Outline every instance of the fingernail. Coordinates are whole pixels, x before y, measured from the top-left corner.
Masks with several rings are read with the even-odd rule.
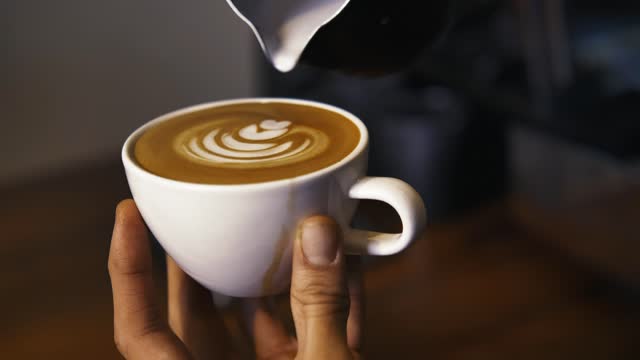
[[[302,249],[305,256],[309,262],[315,265],[324,266],[331,264],[336,259],[338,250],[338,238],[336,230],[333,225],[313,222],[304,225],[302,231]]]

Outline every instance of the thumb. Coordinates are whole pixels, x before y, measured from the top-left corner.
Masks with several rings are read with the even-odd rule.
[[[293,252],[293,270],[291,290],[291,304],[299,346],[298,358],[338,359],[348,357],[349,352],[347,343],[346,328],[349,309],[349,298],[347,285],[345,261],[343,252],[341,231],[334,221],[327,217],[317,216],[306,220],[299,229]]]

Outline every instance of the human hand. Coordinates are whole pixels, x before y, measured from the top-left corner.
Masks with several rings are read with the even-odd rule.
[[[234,350],[221,316],[217,312],[210,293],[178,268],[170,258],[167,263],[168,285],[168,324],[164,319],[154,291],[150,246],[146,228],[134,202],[127,200],[118,205],[109,258],[109,272],[112,284],[114,308],[114,337],[117,348],[126,359],[143,359],[237,359],[239,354]],[[338,227],[330,218],[314,217],[305,221],[293,248],[293,269],[290,299],[297,339],[289,336],[284,327],[263,305],[257,307],[250,322],[256,357],[260,359],[358,359],[362,335],[362,284],[358,272],[348,272]]]

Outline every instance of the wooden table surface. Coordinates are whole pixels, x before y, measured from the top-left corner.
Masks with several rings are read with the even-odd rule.
[[[638,228],[640,221],[640,191],[634,188],[551,214],[534,210],[523,201],[506,201],[480,209],[449,223],[432,225],[423,239],[403,254],[371,264],[366,274],[367,316],[365,356],[374,359],[640,359],[640,278]],[[120,164],[107,163],[0,190],[0,318],[4,326],[0,327],[0,359],[119,359],[112,340],[112,310],[110,288],[106,265],[114,207],[119,200],[129,195]]]

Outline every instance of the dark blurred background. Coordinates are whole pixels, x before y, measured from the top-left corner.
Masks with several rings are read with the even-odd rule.
[[[217,99],[261,95],[314,99],[344,107],[362,118],[371,131],[370,174],[402,178],[421,192],[429,209],[431,226],[424,239],[399,257],[370,260],[367,280],[369,341],[364,352],[369,358],[444,359],[640,359],[640,112],[640,5],[630,1],[527,0],[475,1],[471,10],[461,7],[450,27],[408,69],[387,76],[365,79],[302,65],[288,75],[275,72],[266,62],[250,32],[222,0],[128,2],[8,0],[0,3],[0,43],[6,51],[0,59],[0,229],[0,355],[8,359],[71,358],[118,358],[112,341],[111,302],[106,265],[113,211],[118,200],[129,196],[118,154],[126,135],[151,118],[179,107]],[[381,204],[364,203],[357,221],[389,229],[397,226],[397,219]],[[159,297],[164,295],[161,250],[156,246]],[[234,301],[227,305],[227,322],[234,324]]]

